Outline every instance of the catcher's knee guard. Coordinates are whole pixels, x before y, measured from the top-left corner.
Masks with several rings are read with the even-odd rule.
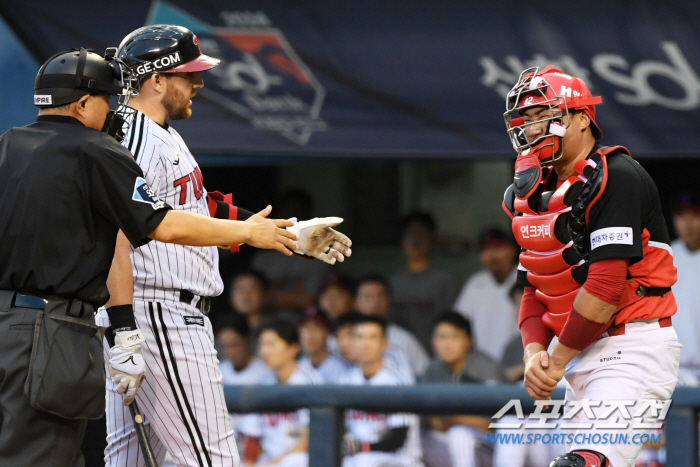
[[[610,463],[606,456],[598,452],[587,450],[576,450],[557,457],[549,465],[549,467],[611,467]]]

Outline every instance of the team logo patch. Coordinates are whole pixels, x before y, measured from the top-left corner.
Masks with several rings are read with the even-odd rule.
[[[204,327],[204,318],[199,316],[183,316],[184,321],[186,325],[198,325]]]
[[[149,204],[156,210],[164,207],[165,203],[159,199],[155,193],[152,190],[146,181],[142,177],[138,177],[136,180],[133,194],[132,199],[136,201],[145,203]]]
[[[592,250],[598,247],[612,244],[633,245],[633,230],[629,227],[611,227],[607,228],[599,229],[591,233],[590,237],[591,241],[591,248]]]

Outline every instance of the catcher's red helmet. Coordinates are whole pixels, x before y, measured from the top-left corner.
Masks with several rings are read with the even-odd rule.
[[[506,100],[507,109],[504,116],[508,133],[514,147],[519,154],[526,154],[530,151],[537,151],[542,164],[550,163],[560,158],[562,154],[562,139],[568,127],[562,124],[564,115],[568,118],[571,110],[583,110],[591,119],[591,131],[596,140],[603,136],[595,121],[595,104],[602,103],[602,97],[593,96],[583,80],[563,73],[549,65],[540,71],[537,67],[523,70],[517,83],[508,94]],[[551,111],[536,121],[525,123],[521,116],[526,109],[537,106],[548,107]],[[525,136],[527,128],[531,125],[547,123],[547,131],[529,142]]]

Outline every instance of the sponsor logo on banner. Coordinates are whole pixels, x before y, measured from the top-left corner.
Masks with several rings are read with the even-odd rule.
[[[151,205],[154,210],[161,209],[165,204],[163,200],[162,202],[152,190],[146,181],[141,177],[137,177],[132,198],[135,201],[146,203]]]
[[[494,90],[500,96],[505,97],[517,80],[523,69],[535,66],[543,68],[550,63],[565,73],[582,79],[592,91],[595,87],[595,78],[603,80],[619,88],[612,96],[618,103],[631,106],[645,106],[654,104],[677,111],[691,111],[700,108],[700,78],[683,53],[681,48],[676,42],[664,41],[658,45],[666,57],[666,61],[652,60],[644,60],[632,65],[623,55],[604,53],[594,55],[590,61],[590,68],[581,65],[571,56],[548,57],[543,54],[535,54],[529,60],[510,55],[503,58],[503,66],[493,57],[483,56],[478,59],[483,69],[482,84]],[[652,84],[658,82],[659,78],[673,82],[678,91],[673,91],[672,95],[666,94]],[[560,94],[570,97],[571,89],[562,89]]]
[[[234,11],[221,11],[218,15],[226,25],[221,27],[208,24],[195,17],[196,10],[185,12],[161,0],[149,17],[150,24],[170,23],[179,18],[187,19],[182,24],[191,28],[197,35],[198,44],[203,53],[221,59],[220,64],[202,75],[205,85],[197,94],[230,112],[248,121],[255,129],[275,133],[300,146],[306,145],[315,132],[327,130],[327,123],[319,116],[325,97],[325,90],[289,43],[281,30],[274,28],[272,23],[264,12]]]

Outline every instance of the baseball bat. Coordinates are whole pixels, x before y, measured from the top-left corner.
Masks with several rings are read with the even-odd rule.
[[[129,410],[132,417],[135,431],[137,435],[139,444],[141,448],[146,467],[158,467],[154,454],[151,447],[143,425],[143,418],[141,414],[135,398],[129,406]]]
[[[143,456],[145,463],[145,467],[158,467],[154,454],[143,425],[143,418],[135,398],[129,406],[129,410],[132,418],[134,427]],[[110,347],[114,347],[114,336],[111,327],[105,328],[105,337]]]

